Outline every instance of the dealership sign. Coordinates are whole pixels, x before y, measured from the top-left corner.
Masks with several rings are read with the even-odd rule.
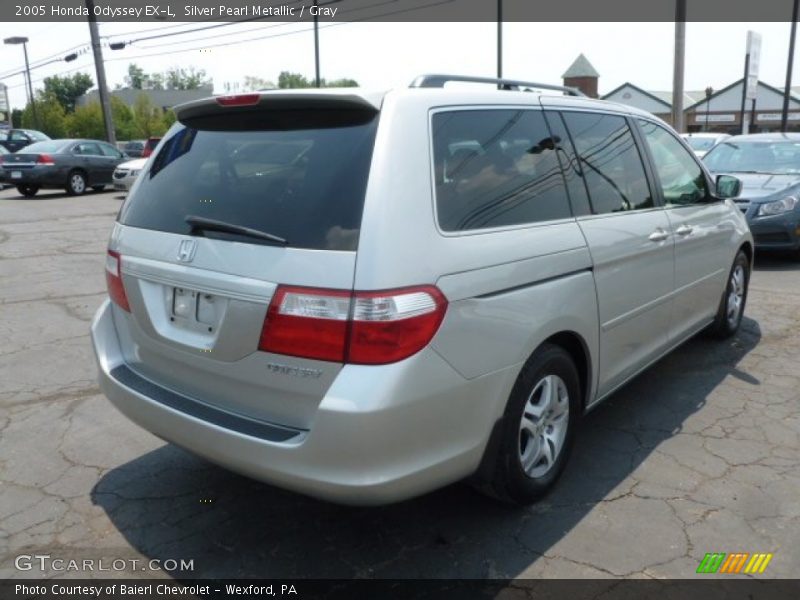
[[[715,114],[695,113],[695,123],[716,122],[736,122],[736,114]]]
[[[757,115],[757,121],[780,121],[782,117],[781,113],[762,113]],[[790,121],[796,121],[800,120],[800,113],[788,113],[787,118]]]

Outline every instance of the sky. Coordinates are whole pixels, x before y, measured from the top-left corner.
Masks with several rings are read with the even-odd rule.
[[[321,24],[319,33],[322,78],[354,78],[363,87],[383,89],[406,86],[417,74],[437,72],[490,76],[496,73],[496,23],[393,23],[361,22]],[[628,80],[646,90],[669,90],[673,87],[674,23],[505,23],[504,28],[504,76],[511,78],[561,84],[561,75],[582,52],[600,74],[599,91],[605,94]],[[135,42],[122,50],[103,49],[109,88],[122,83],[129,63],[134,62],[149,72],[162,72],[171,66],[203,68],[215,84],[215,93],[225,93],[225,83],[239,84],[249,75],[276,82],[279,72],[286,70],[314,77],[313,33],[309,23],[240,23],[187,35]],[[686,23],[685,90],[702,90],[709,86],[717,90],[742,77],[747,33],[750,28],[762,35],[760,80],[782,89],[785,84],[790,23]],[[44,23],[5,24],[4,35],[27,36],[30,62],[65,55],[67,50],[90,43],[87,23]],[[128,41],[147,36],[201,27],[206,23],[99,23],[99,30],[105,42]],[[8,85],[11,107],[23,107],[26,97],[23,76],[1,77],[25,65],[21,46],[0,45],[0,80]],[[96,80],[92,55],[88,50],[71,63],[59,62],[33,69],[34,88],[42,86],[41,80],[48,75],[87,72]],[[800,85],[800,59],[794,62],[793,84]],[[251,40],[222,47],[213,45]]]

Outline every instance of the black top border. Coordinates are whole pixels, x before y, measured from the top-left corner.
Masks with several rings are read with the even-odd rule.
[[[674,22],[681,2],[685,3],[685,22],[791,22],[793,0],[662,0],[658,1],[646,0],[318,0],[319,10],[317,18],[320,23],[369,21],[376,22],[534,22]],[[5,25],[26,22],[86,22],[91,4],[95,18],[101,22],[191,22],[260,20],[276,22],[313,22],[314,0],[166,0],[35,0],[4,0],[0,5],[0,19]]]

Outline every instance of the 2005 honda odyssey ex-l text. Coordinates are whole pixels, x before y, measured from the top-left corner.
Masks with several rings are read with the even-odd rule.
[[[422,76],[407,89],[372,94],[355,89],[270,92],[211,98],[177,107],[177,121],[153,153],[121,209],[111,235],[105,264],[109,295],[91,324],[102,390],[124,415],[158,436],[232,470],[297,492],[348,504],[382,504],[405,499],[468,477],[497,498],[516,503],[532,503],[552,486],[565,465],[580,416],[656,360],[704,328],[723,338],[738,331],[745,306],[754,245],[743,214],[731,202],[741,183],[725,174],[714,181],[677,134],[647,112],[579,96],[574,90],[532,83],[485,80],[486,88],[444,85],[460,77]]]

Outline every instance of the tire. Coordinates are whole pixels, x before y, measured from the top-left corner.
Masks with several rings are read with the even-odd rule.
[[[740,250],[737,254],[731,267],[716,316],[709,329],[710,334],[719,339],[724,339],[732,336],[738,331],[744,313],[747,297],[750,274],[750,262],[744,251]]]
[[[95,185],[91,186],[91,188],[94,192],[99,193],[104,191],[106,186],[104,185]]]
[[[519,505],[531,504],[546,494],[554,485],[564,468],[574,442],[574,432],[582,409],[580,380],[576,366],[568,353],[559,346],[544,344],[526,362],[511,392],[499,430],[500,437],[493,463],[485,477],[478,485],[480,490],[503,501]]]
[[[84,173],[80,171],[72,171],[69,175],[65,189],[68,194],[74,196],[85,193],[87,185],[86,177]]]
[[[27,198],[31,198],[35,196],[39,191],[40,187],[36,185],[26,184],[16,186],[17,191],[23,196]]]

